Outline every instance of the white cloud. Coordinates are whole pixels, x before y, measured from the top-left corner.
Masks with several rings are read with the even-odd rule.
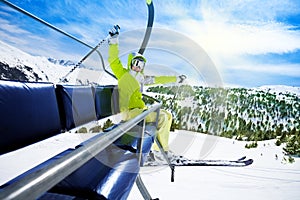
[[[300,35],[299,31],[293,29],[290,25],[279,22],[276,22],[276,18],[300,12],[300,8],[295,8],[296,1],[278,1],[280,0],[264,1],[255,0],[241,1],[230,0],[224,1],[216,1],[203,1],[201,10],[196,5],[193,11],[188,13],[183,11],[177,12],[177,10],[184,10],[188,8],[183,5],[177,5],[178,9],[174,8],[175,11],[171,13],[178,13],[174,20],[167,22],[170,29],[174,29],[192,38],[207,50],[211,54],[220,54],[224,56],[232,56],[246,54],[283,53],[290,52],[300,48]]]
[[[292,51],[300,47],[300,36],[299,31],[292,30],[290,25],[275,21],[278,17],[285,17],[300,12],[300,3],[295,0],[288,0],[284,1],[278,0],[263,1],[257,0],[247,0],[243,1],[237,0],[225,0],[221,1],[213,0],[202,1],[201,8],[195,3],[192,8],[188,3],[179,1],[167,1],[167,3],[160,3],[164,8],[171,7],[170,11],[164,13],[159,15],[166,16],[174,16],[174,19],[166,23],[169,27],[174,29],[191,37],[202,45],[211,52],[226,54],[242,54],[247,53],[256,54],[272,52],[276,53]]]
[[[13,34],[28,34],[29,32],[25,30],[14,24],[11,24],[8,20],[2,19],[0,17],[0,22],[1,26],[0,29],[1,29]]]
[[[205,32],[200,34],[196,37],[194,36],[195,40],[204,46],[206,50],[214,54],[215,53],[221,54],[227,56],[231,55],[254,54],[277,53],[284,53],[293,51],[300,48],[300,33],[297,31],[289,30],[289,28],[285,25],[277,23],[249,24],[232,24],[214,23],[206,22],[204,28]],[[198,35],[194,33],[192,35]]]
[[[293,77],[299,77],[300,71],[300,64],[280,64],[276,65],[268,64],[259,64],[255,65],[245,64],[242,64],[238,65],[228,66],[229,69],[239,70],[252,72],[258,72],[262,74],[273,74],[286,76]]]
[[[283,20],[277,21],[279,19],[284,19],[292,15],[300,13],[300,2],[295,0],[289,0],[285,1],[277,0],[264,1],[256,0],[247,0],[243,1],[235,0],[225,0],[223,1],[211,0],[202,1],[201,10],[196,6],[188,13],[185,12],[185,17],[181,18],[179,17],[167,23],[169,29],[174,29],[190,38],[199,44],[208,54],[220,71],[224,72],[233,68],[239,69],[244,73],[258,72],[288,76],[298,77],[300,73],[299,69],[300,65],[283,64],[281,63],[270,65],[254,62],[253,58],[247,58],[247,55],[258,55],[271,53],[278,54],[291,53],[300,49],[300,31]],[[180,5],[186,9],[185,4]]]
[[[202,13],[205,20],[240,21],[274,21],[279,17],[283,17],[288,16],[292,14],[299,13],[300,9],[300,2],[297,0],[242,0],[244,1],[238,0],[221,0],[223,1],[215,0],[204,0],[202,4]]]

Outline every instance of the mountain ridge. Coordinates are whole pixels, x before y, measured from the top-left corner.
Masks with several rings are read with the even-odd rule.
[[[63,60],[51,58],[40,56],[34,56],[27,53],[17,48],[0,41],[0,79],[9,80],[21,81],[40,82],[47,82],[60,83],[62,77],[70,72],[74,68],[75,64],[73,61],[67,60]],[[70,84],[97,84],[100,82],[104,85],[109,84],[116,83],[114,79],[109,76],[101,71],[97,71],[89,69],[84,68],[84,64],[83,66],[77,68],[68,76],[67,83]]]

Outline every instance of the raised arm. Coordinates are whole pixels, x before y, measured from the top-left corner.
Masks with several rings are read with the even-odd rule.
[[[120,59],[119,58],[119,53],[118,44],[110,44],[109,46],[109,50],[108,61],[112,70],[114,74],[117,78],[118,79],[120,79],[125,72],[127,71],[123,66]]]
[[[110,37],[108,40],[109,46],[108,57],[108,61],[113,72],[117,79],[120,79],[125,72],[127,71],[123,66],[120,59],[119,58],[119,54],[118,39],[120,26],[116,25],[109,31]]]

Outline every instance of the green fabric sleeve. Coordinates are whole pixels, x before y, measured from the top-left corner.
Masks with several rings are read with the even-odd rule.
[[[177,77],[175,76],[157,76],[153,78],[155,79],[154,82],[156,84],[161,84],[172,83],[177,81]]]
[[[120,79],[125,72],[127,72],[127,69],[124,68],[118,56],[119,56],[119,53],[118,44],[110,44],[109,47],[108,57],[108,61],[112,70],[114,74],[117,78],[118,79]]]

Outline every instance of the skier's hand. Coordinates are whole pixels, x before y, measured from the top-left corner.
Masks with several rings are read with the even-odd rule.
[[[111,44],[118,44],[118,40],[119,32],[120,28],[119,25],[114,25],[114,26],[113,28],[109,30],[109,33],[110,37],[108,39],[108,43]]]
[[[119,34],[120,26],[118,25],[114,25],[114,27],[113,28],[109,30],[109,35],[112,37],[116,35],[118,36]]]
[[[181,75],[177,77],[177,82],[179,83],[183,83],[187,77],[185,76],[187,75]]]

